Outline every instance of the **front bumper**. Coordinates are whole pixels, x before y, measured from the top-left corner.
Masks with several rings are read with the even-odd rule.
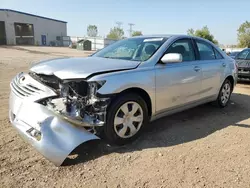
[[[250,69],[249,68],[247,69],[243,68],[239,68],[238,71],[238,79],[250,79]]]
[[[57,116],[51,111],[42,105],[27,99],[22,98],[13,92],[13,87],[10,94],[9,105],[9,117],[11,122],[14,127],[20,134],[24,140],[25,140],[38,150],[42,155],[57,166],[60,166],[70,153],[79,145],[84,142],[95,139],[99,139],[98,137],[92,134],[82,127],[78,126],[74,126],[67,121],[62,119]]]

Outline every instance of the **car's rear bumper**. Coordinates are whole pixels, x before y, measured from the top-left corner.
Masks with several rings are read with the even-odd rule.
[[[51,111],[44,106],[35,102],[24,99],[21,98],[11,91],[10,95],[9,104],[9,117],[12,124],[20,134],[24,140],[25,140],[38,150],[41,154],[56,165],[58,166],[62,164],[66,157],[79,145],[84,142],[95,139],[98,139],[98,137],[92,134],[82,127],[73,125],[57,116]]]

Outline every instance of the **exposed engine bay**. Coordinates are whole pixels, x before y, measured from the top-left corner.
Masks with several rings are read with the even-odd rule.
[[[58,115],[76,125],[81,126],[87,127],[87,129],[93,133],[96,133],[96,127],[104,126],[106,114],[106,109],[109,103],[110,98],[103,97],[97,96],[97,90],[102,87],[105,83],[105,81],[95,82],[89,82],[85,80],[81,79],[75,80],[61,80],[55,76],[51,75],[37,74],[33,72],[30,72],[29,75],[41,83],[49,87],[55,91],[58,95],[55,97],[51,97],[43,99],[39,102]]]

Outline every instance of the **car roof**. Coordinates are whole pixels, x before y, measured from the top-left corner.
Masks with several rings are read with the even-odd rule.
[[[131,38],[148,38],[152,37],[153,39],[153,37],[162,38],[183,38],[181,37],[186,38],[190,38],[202,40],[209,42],[211,42],[203,38],[189,35],[179,34],[156,34],[154,35],[147,35],[135,36]]]
[[[152,35],[147,35],[135,36],[132,38],[148,38],[152,37],[153,39],[153,37],[162,38],[168,38],[176,36],[180,37],[181,36],[186,36],[184,35],[180,35],[166,34],[150,34]]]

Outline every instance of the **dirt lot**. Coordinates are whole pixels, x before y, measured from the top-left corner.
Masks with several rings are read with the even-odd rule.
[[[159,120],[151,124],[139,140],[129,145],[120,148],[109,147],[102,141],[95,141],[81,145],[72,156],[66,160],[64,166],[56,167],[44,158],[29,145],[22,140],[11,126],[8,120],[8,105],[9,83],[11,78],[20,71],[26,71],[30,63],[38,60],[66,56],[85,56],[84,52],[65,48],[52,48],[30,47],[13,49],[12,47],[6,48],[0,48],[0,146],[1,150],[0,157],[0,187],[114,187],[118,188],[125,187],[224,187],[250,187],[250,115],[250,83],[238,84],[232,96],[231,104],[223,110],[211,105],[205,105],[168,117]]]

